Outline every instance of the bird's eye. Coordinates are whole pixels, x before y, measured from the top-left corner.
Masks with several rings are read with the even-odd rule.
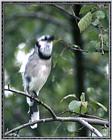
[[[48,40],[46,35],[45,37],[40,40],[43,41],[47,41]]]
[[[47,37],[45,36],[44,40],[47,40]]]

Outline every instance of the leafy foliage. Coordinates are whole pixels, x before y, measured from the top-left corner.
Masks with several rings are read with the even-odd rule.
[[[85,102],[85,95],[83,92],[82,95],[80,97],[80,101],[74,100],[73,100],[69,103],[69,107],[68,105],[70,111],[77,113],[83,114],[87,112],[87,106],[88,104],[86,100]]]
[[[91,12],[89,12],[79,21],[78,25],[80,30],[80,32],[82,32],[90,25],[92,20],[92,16]]]

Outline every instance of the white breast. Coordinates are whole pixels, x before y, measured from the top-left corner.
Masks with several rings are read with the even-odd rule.
[[[30,86],[30,90],[34,90],[38,93],[45,83],[46,82],[50,72],[50,68],[49,70],[48,67],[46,65],[42,65],[40,68],[40,70],[37,75],[36,77],[32,77],[30,84],[29,88]]]

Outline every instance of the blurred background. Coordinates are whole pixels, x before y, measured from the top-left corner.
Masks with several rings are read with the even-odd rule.
[[[21,74],[19,72],[21,65],[25,60],[27,54],[35,45],[36,38],[46,34],[55,35],[56,40],[54,43],[53,55],[52,70],[50,76],[48,80],[42,89],[40,93],[39,98],[51,107],[55,111],[58,116],[76,116],[78,112],[74,106],[72,101],[80,100],[80,97],[83,91],[85,93],[87,104],[85,113],[103,118],[108,120],[109,114],[109,73],[108,69],[109,59],[109,4],[105,3],[73,4],[67,4],[61,3],[61,4],[25,3],[3,3],[4,29],[4,79],[5,87],[6,89],[9,83],[10,88],[18,90],[23,92],[23,86]],[[92,134],[85,129],[84,129],[76,123],[66,122],[51,122],[39,124],[38,129],[32,130],[29,126],[19,131],[19,137],[66,137],[85,136]],[[25,97],[16,94],[11,92],[5,91],[4,94],[4,132],[20,125],[28,122],[28,106]],[[90,11],[93,17],[90,19],[91,15],[82,22],[82,26],[86,29],[80,33],[78,27],[77,29],[77,24],[81,18],[88,14]],[[40,105],[40,114],[41,118],[46,118],[51,116],[47,110]],[[75,48],[79,48],[75,45],[78,45],[82,49],[86,50],[89,52],[72,51],[67,48],[75,46]],[[102,132],[104,136],[108,136],[108,129],[100,126],[95,127]],[[76,20],[69,14],[76,16]],[[69,98],[68,95],[72,95]],[[72,110],[71,105],[73,108]]]

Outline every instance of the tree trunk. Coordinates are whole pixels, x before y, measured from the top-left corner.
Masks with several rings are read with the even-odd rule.
[[[76,85],[75,84],[76,88],[76,92],[75,90],[76,95],[78,98],[79,99],[80,99],[81,93],[85,91],[84,80],[85,76],[84,69],[84,56],[82,52],[76,51],[75,54],[75,59],[74,57],[75,61],[74,68],[75,78],[74,76],[76,83],[75,81]],[[83,49],[83,45],[81,37],[80,31],[74,18],[71,18],[71,26],[74,27],[72,31],[73,40],[74,44],[78,45],[79,47]],[[83,136],[83,137],[88,135],[88,132],[86,128],[84,128],[80,130],[78,134],[78,136],[81,136],[79,137]],[[74,5],[73,9],[76,16],[79,17],[79,14],[81,6],[79,5]],[[78,130],[83,126],[77,123],[77,127],[76,125],[77,130]]]

